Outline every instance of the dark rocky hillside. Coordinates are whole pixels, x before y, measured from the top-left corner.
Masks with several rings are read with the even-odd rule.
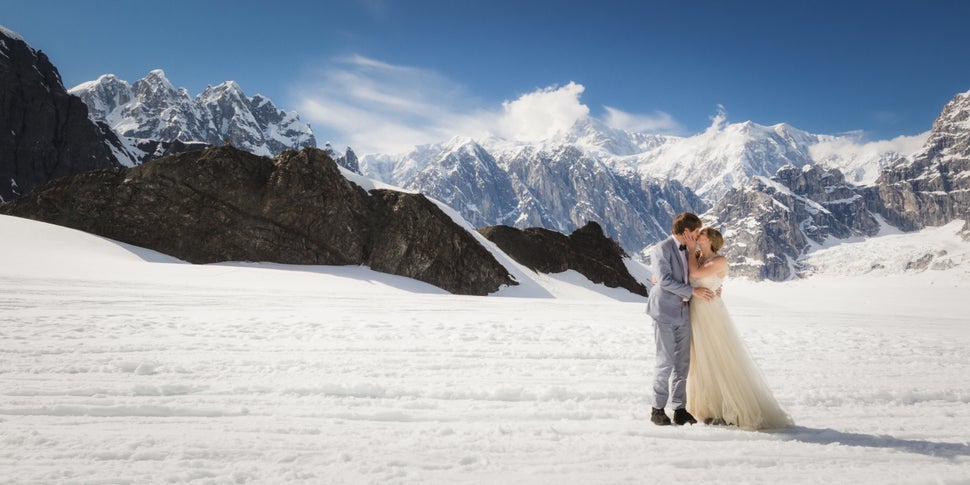
[[[0,29],[0,201],[12,200],[53,179],[90,170],[122,166],[106,143],[98,126],[88,118],[88,109],[80,99],[67,93],[57,70],[42,51],[36,51],[19,38],[8,36]]]
[[[576,270],[594,283],[601,283],[614,288],[624,288],[633,293],[646,296],[647,288],[632,276],[622,260],[626,255],[617,242],[605,236],[600,226],[595,222],[589,222],[568,236],[558,232],[541,228],[518,229],[510,226],[492,226],[480,228],[479,232],[497,245],[519,263],[535,271],[546,273],[558,273],[568,270]]]
[[[460,294],[484,295],[515,283],[509,274],[479,242],[423,195],[383,190],[367,191],[343,177],[334,161],[324,151],[312,148],[286,152],[274,158],[261,157],[227,146],[169,156],[129,169],[98,170],[58,179],[15,201],[0,205],[0,213],[30,218],[78,229],[138,246],[149,248],[195,263],[227,261],[268,261],[291,264],[340,265],[366,265],[375,270],[414,278]]]

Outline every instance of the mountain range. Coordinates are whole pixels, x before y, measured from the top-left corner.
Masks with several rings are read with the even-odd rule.
[[[258,94],[248,98],[237,83],[230,81],[208,87],[193,99],[185,88],[175,88],[166,77],[164,71],[157,69],[131,84],[110,74],[71,88],[68,92],[82,99],[88,107],[91,119],[108,125],[119,135],[133,141],[136,146],[143,147],[146,141],[155,140],[167,142],[199,143],[212,146],[229,143],[238,148],[260,156],[274,156],[285,150],[316,146],[316,141],[309,125],[302,122],[297,113],[284,111],[276,107],[270,99]],[[136,153],[134,163],[141,163],[153,151],[141,156]]]
[[[669,235],[671,218],[681,211],[693,211],[725,234],[729,243],[725,251],[737,273],[755,279],[785,280],[811,270],[799,263],[813,248],[877,234],[887,226],[910,230],[967,218],[968,153],[970,92],[955,96],[928,132],[897,143],[859,145],[856,135],[816,135],[783,123],[767,127],[751,122],[728,124],[719,116],[706,131],[691,138],[628,132],[611,128],[590,117],[540,143],[520,143],[503,139],[454,138],[443,143],[420,146],[402,155],[366,155],[360,162],[363,174],[443,200],[476,225],[505,224],[521,227],[541,226],[566,233],[595,220],[627,250],[645,259],[650,246]],[[922,148],[911,153],[904,148],[922,144]],[[839,146],[850,146],[852,150],[833,150]]]
[[[732,124],[719,115],[704,133],[682,137],[617,130],[589,117],[543,141],[526,143],[508,139],[456,137],[440,143],[418,146],[406,153],[357,155],[348,147],[341,155],[328,142],[323,150],[342,167],[382,182],[425,194],[453,208],[474,227],[505,225],[521,228],[542,227],[568,234],[594,221],[627,251],[644,258],[650,246],[668,236],[671,219],[681,211],[695,211],[729,238],[725,251],[737,273],[757,279],[785,280],[812,269],[804,266],[805,255],[817,248],[874,235],[892,226],[908,231],[967,218],[970,153],[970,93],[955,95],[928,132],[905,142],[859,145],[856,135],[816,135],[782,123],[766,127],[750,121]],[[85,159],[103,160],[99,166],[58,164],[63,173],[142,163],[160,156],[225,143],[258,155],[317,144],[310,130],[295,113],[283,112],[262,96],[247,97],[235,82],[227,81],[191,99],[185,89],[174,89],[161,70],[131,84],[108,75],[71,89],[90,108],[90,121],[85,125],[85,139],[98,138],[98,154]],[[61,172],[45,168],[29,182],[24,169],[23,134],[12,128],[13,141],[7,143],[14,156],[0,160],[3,179],[12,181],[0,197],[15,198]],[[60,77],[42,54],[34,52],[33,69],[41,73],[59,102],[75,103],[78,98],[58,90]],[[59,115],[81,113],[78,109],[48,109]],[[30,166],[51,165],[49,155]],[[9,120],[11,127],[37,121]],[[5,47],[21,42],[14,38]]]

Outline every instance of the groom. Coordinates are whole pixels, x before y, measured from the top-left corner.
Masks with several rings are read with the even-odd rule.
[[[686,382],[690,361],[690,319],[689,302],[692,297],[712,299],[714,294],[710,289],[690,286],[688,276],[687,249],[693,250],[702,225],[700,218],[693,213],[682,213],[674,219],[671,237],[656,246],[651,253],[651,268],[657,283],[649,293],[646,313],[653,318],[656,344],[656,360],[654,389],[654,404],[650,421],[657,425],[670,425],[671,421],[664,410],[669,400],[674,409],[673,423],[680,425],[697,422],[686,409]]]

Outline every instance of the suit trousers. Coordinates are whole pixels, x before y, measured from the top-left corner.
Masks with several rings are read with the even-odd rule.
[[[656,356],[654,389],[654,407],[660,409],[667,407],[668,401],[674,409],[684,408],[686,404],[686,381],[688,374],[690,362],[690,339],[691,329],[689,321],[682,323],[671,323],[661,322],[654,319],[654,323],[656,346]]]

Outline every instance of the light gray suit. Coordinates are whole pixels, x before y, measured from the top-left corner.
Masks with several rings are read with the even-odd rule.
[[[686,281],[687,269],[681,259],[678,241],[672,236],[653,249],[651,256],[651,269],[657,280],[648,297],[646,313],[652,317],[654,323],[656,346],[656,360],[654,390],[654,407],[660,409],[665,408],[669,400],[674,409],[684,408],[686,404],[686,381],[690,360],[690,317],[689,306],[683,303],[690,300],[693,289]]]

